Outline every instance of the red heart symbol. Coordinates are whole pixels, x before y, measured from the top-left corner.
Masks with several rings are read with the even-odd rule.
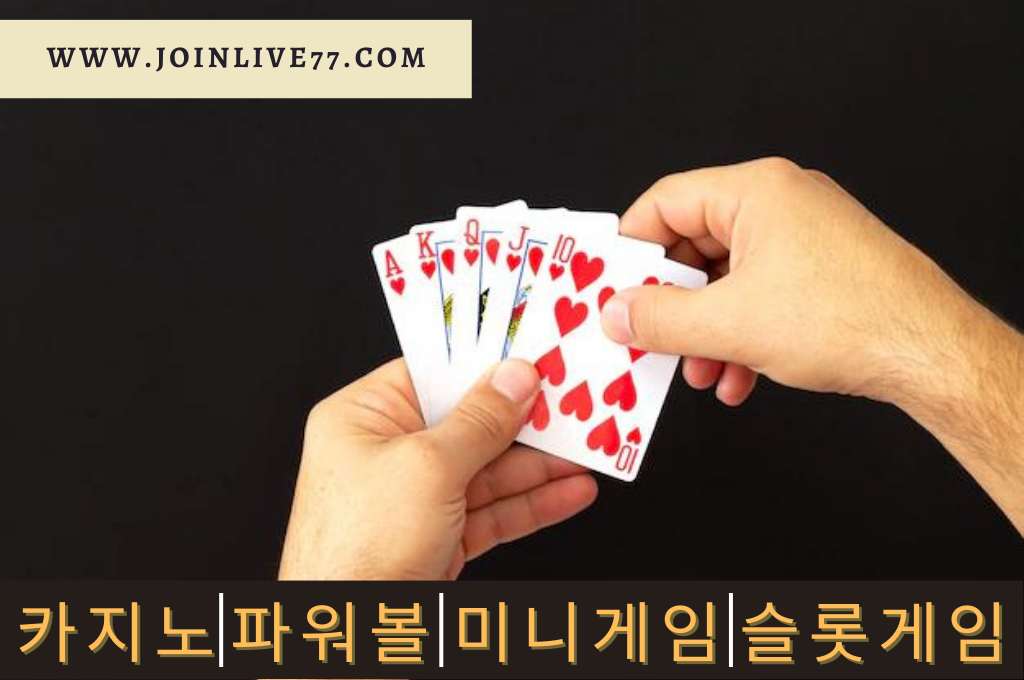
[[[428,279],[432,277],[436,269],[436,262],[432,260],[428,260],[421,262],[421,269]]]
[[[444,266],[450,273],[454,273],[454,267],[455,263],[454,254],[453,250],[449,249],[445,249],[441,254],[441,259]]]
[[[565,376],[565,367],[563,358],[559,346],[555,346],[552,350],[549,351],[534,363],[542,382],[546,377],[552,386],[559,386],[564,380]]]
[[[491,239],[487,241],[485,248],[488,256],[492,263],[496,263],[496,260],[498,253],[500,243],[495,239]]]
[[[566,416],[575,413],[578,420],[585,421],[592,415],[593,407],[592,399],[586,382],[585,380],[564,395],[560,402],[559,407],[561,413]]]
[[[520,263],[522,258],[520,256],[510,253],[506,258],[507,263],[509,271],[513,271]]]
[[[572,304],[568,297],[563,296],[556,301],[554,308],[555,317],[560,333],[563,337],[583,323],[587,316],[588,311],[587,306],[583,303]]]
[[[545,394],[542,390],[538,395],[529,415],[527,423],[531,425],[538,431],[542,431],[546,428],[550,421],[550,414]]]
[[[591,283],[598,279],[603,272],[604,266],[603,260],[599,257],[589,259],[583,251],[576,253],[572,258],[570,266],[577,291],[581,291]]]
[[[541,248],[537,247],[530,248],[528,255],[528,261],[535,276],[538,273],[539,267],[543,258],[543,252]]]
[[[646,351],[640,350],[630,347],[629,346],[628,351],[632,362],[636,362],[636,361],[647,353]]]
[[[608,455],[614,455],[619,452],[620,444],[620,436],[615,421],[614,416],[611,416],[593,429],[589,434],[586,441],[588,447],[592,450],[596,450],[600,448]]]
[[[626,438],[628,442],[638,445],[641,443],[641,436],[639,428],[635,428],[629,432]]]
[[[608,384],[603,394],[603,399],[606,404],[611,405],[618,403],[623,411],[629,411],[635,406],[637,397],[635,385],[630,370],[626,372]]]
[[[464,251],[464,256],[468,264],[471,266],[475,263],[479,255],[479,251],[475,248],[465,248]]]
[[[643,280],[643,285],[657,285],[660,280],[653,276],[649,276]]]
[[[551,279],[555,280],[561,276],[564,271],[564,267],[558,264],[552,263],[549,267],[549,274]]]
[[[404,277],[397,277],[389,281],[390,286],[394,291],[400,295],[403,293],[405,285]]]
[[[598,304],[599,311],[603,309],[603,307],[606,302],[616,291],[611,287],[605,287],[599,292],[597,300]]]

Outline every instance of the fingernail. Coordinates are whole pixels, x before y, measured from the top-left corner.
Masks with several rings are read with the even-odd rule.
[[[734,396],[724,386],[726,382],[719,380],[715,390],[716,398],[723,404],[730,407],[734,407],[739,405],[736,401]]]
[[[498,365],[491,378],[492,387],[512,402],[518,403],[523,402],[533,395],[538,381],[536,372],[531,365],[521,360],[507,360]]]
[[[631,342],[634,338],[630,320],[629,307],[628,303],[619,296],[615,296],[606,302],[602,310],[602,325],[607,336],[614,341],[622,344]]]

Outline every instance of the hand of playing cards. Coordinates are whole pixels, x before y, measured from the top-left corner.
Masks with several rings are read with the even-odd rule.
[[[433,425],[447,414],[481,373],[504,358],[522,358],[534,364],[541,378],[541,390],[518,441],[620,479],[635,479],[679,360],[676,356],[648,353],[614,343],[605,336],[600,325],[600,308],[618,290],[641,285],[679,285],[693,289],[706,285],[706,273],[667,259],[662,246],[618,235],[618,217],[611,213],[528,208],[524,201],[493,207],[460,207],[454,220],[415,225],[408,234],[374,246],[373,257],[426,424]]]

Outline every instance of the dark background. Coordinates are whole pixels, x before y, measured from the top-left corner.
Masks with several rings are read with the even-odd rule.
[[[1019,187],[1011,184],[1010,161],[1019,158],[1020,25],[1007,3],[867,2],[216,3],[146,2],[5,2],[6,17],[239,18],[473,18],[474,97],[463,101],[0,101],[0,264],[4,330],[0,488],[1,577],[273,577],[298,462],[304,415],[316,401],[398,352],[368,250],[416,222],[447,217],[460,204],[496,203],[521,196],[532,204],[621,211],[653,180],[672,171],[778,153],[826,171],[1012,323],[1024,323]],[[579,518],[479,558],[464,572],[470,578],[1020,577],[1024,542],[979,488],[928,434],[891,406],[799,392],[762,382],[750,403],[733,411],[676,380],[640,480],[631,486],[602,479],[599,502]]]

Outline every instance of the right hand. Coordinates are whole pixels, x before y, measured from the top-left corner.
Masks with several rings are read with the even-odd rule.
[[[974,303],[924,254],[887,227],[826,175],[781,159],[763,159],[736,165],[691,171],[664,177],[639,198],[621,219],[621,234],[664,244],[670,257],[709,270],[714,281],[702,290],[648,286],[621,291],[603,307],[602,323],[609,338],[642,349],[685,356],[684,376],[693,387],[706,388],[717,383],[717,398],[733,406],[747,398],[759,372],[782,384],[810,390],[859,395],[887,401],[897,401],[915,367],[926,364],[931,344],[942,341]]]

